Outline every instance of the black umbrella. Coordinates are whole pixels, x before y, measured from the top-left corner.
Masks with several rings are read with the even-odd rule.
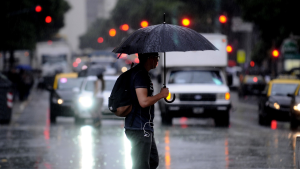
[[[125,54],[141,53],[164,52],[164,64],[166,63],[165,56],[165,52],[178,51],[188,51],[219,50],[199,33],[189,28],[184,27],[176,25],[169,24],[163,23],[164,24],[154,25],[139,29],[134,32],[123,42],[111,52],[118,53],[127,53]],[[166,83],[165,68],[165,64],[164,66],[164,88]],[[175,94],[173,98],[172,103],[175,99]]]

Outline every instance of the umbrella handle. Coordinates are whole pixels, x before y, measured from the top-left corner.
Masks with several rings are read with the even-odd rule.
[[[174,102],[174,101],[176,97],[174,93],[173,95],[173,99],[170,101],[168,101],[165,97],[164,99],[167,103],[171,103]],[[165,84],[163,87],[164,88],[166,88]]]
[[[168,103],[172,103],[173,101],[174,103],[175,97],[176,99],[175,94],[173,94],[173,99],[170,101],[168,101],[165,97],[164,100]]]

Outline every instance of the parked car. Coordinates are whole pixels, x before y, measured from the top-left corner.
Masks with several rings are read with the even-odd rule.
[[[0,124],[9,124],[11,120],[13,104],[13,85],[6,76],[0,73]]]
[[[95,124],[101,121],[101,111],[103,100],[103,96],[98,95],[94,95],[96,80],[97,82],[97,76],[87,76],[89,77],[85,77],[81,84],[80,91],[78,95],[74,101],[73,107],[75,115],[75,123],[78,124],[82,124],[87,119],[92,119],[94,124]]]
[[[269,126],[270,125],[272,120],[287,121],[291,120],[290,119],[290,113],[291,97],[289,97],[289,94],[294,93],[298,85],[300,85],[300,80],[296,79],[275,79],[270,81],[262,93],[260,99],[258,107],[259,107],[258,120],[259,124],[261,125],[265,125]]]
[[[261,75],[245,75],[242,80],[240,86],[238,90],[238,93],[239,97],[243,97],[247,95],[260,95],[260,94],[264,89],[266,85],[266,83],[264,77]]]
[[[50,99],[49,97],[50,105],[50,119],[51,123],[55,123],[56,121],[56,117],[61,116],[72,117],[74,116],[74,112],[72,108],[73,103],[73,99],[75,98],[79,91],[80,86],[83,79],[84,78],[78,77],[78,73],[62,73],[56,75],[55,78],[54,82],[52,87],[50,87],[46,88],[50,91]]]

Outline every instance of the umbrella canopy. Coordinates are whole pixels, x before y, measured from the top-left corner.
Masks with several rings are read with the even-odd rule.
[[[199,33],[189,28],[184,27],[176,25],[168,24],[163,24],[155,25],[144,28],[139,29],[133,33],[123,42],[112,51],[115,53],[124,53],[128,54],[139,53],[166,52],[175,51],[188,51],[219,50]]]

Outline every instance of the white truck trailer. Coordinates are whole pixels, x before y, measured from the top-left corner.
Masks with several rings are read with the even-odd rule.
[[[42,70],[42,75],[45,76],[51,76],[55,75],[56,72],[70,72],[71,70],[71,60],[72,54],[71,49],[68,44],[64,41],[54,41],[50,42],[41,42],[37,43],[36,48],[35,57],[35,61],[34,68]]]
[[[72,71],[72,60],[71,62],[72,56],[72,52],[70,46],[64,41],[51,41],[47,42],[39,42],[36,44],[36,48],[34,62],[33,67],[36,69],[41,70],[41,76],[42,76],[39,80],[39,85],[45,86],[46,85],[52,85],[54,80],[55,75],[58,73],[67,73]]]
[[[171,94],[171,98],[167,99],[172,100],[175,94],[176,98],[172,104],[160,99],[159,104],[161,112],[162,124],[172,124],[172,118],[181,117],[213,118],[215,122],[216,126],[228,127],[230,122],[229,114],[231,109],[230,92],[228,85],[226,74],[227,58],[227,53],[226,49],[227,43],[227,39],[225,35],[217,34],[201,34],[220,50],[214,51],[200,51],[178,52],[166,52],[166,85]],[[163,86],[164,82],[164,60],[163,56],[157,68],[159,72],[158,79],[158,83]]]

